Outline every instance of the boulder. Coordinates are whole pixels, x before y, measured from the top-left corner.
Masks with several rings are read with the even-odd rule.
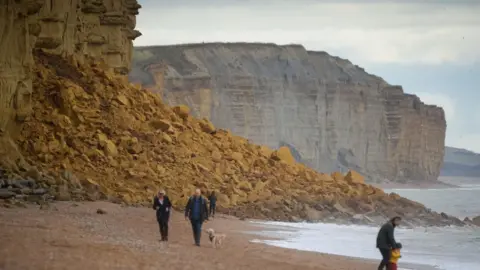
[[[150,121],[150,126],[152,126],[154,128],[162,131],[165,132],[171,129],[172,127],[171,123],[169,121],[157,119],[158,120],[154,120]]]
[[[187,119],[190,113],[190,108],[188,106],[184,105],[179,105],[174,107],[173,106],[173,111],[184,120]]]
[[[237,152],[233,152],[230,156],[229,159],[234,160],[239,162],[243,161],[243,155],[241,153]]]
[[[274,151],[266,146],[258,146],[258,150],[261,155],[268,158],[269,157],[272,155],[273,152]]]
[[[308,221],[309,221],[313,222],[318,221],[322,219],[322,213],[319,211],[307,205],[304,205],[304,210],[307,222]]]
[[[364,177],[356,171],[350,170],[346,175],[344,179],[348,182],[354,184],[365,184]]]
[[[241,190],[246,191],[244,192],[248,192],[252,190],[252,186],[250,182],[246,181],[242,181],[238,183],[237,187]]]
[[[230,200],[228,196],[224,194],[218,194],[217,199],[219,204],[223,207],[229,207],[230,205]]]
[[[0,199],[8,199],[12,198],[16,196],[16,193],[9,190],[4,189],[0,189]]]
[[[108,140],[107,140],[105,145],[104,148],[105,154],[109,156],[114,156],[118,155],[118,151],[116,146],[112,141]]]
[[[163,143],[164,142],[170,144],[173,142],[172,138],[166,133],[162,133],[161,138]]]
[[[118,101],[123,105],[128,106],[130,106],[130,102],[126,96],[122,94],[121,94],[117,96],[116,99]]]
[[[480,226],[480,216],[475,216],[477,217],[474,217],[471,221],[474,225],[479,226]]]
[[[220,162],[222,159],[222,155],[218,150],[217,152],[216,150],[212,152],[212,160],[216,162]]]
[[[202,130],[203,131],[210,134],[216,131],[215,127],[210,121],[206,119],[202,119],[199,124]]]
[[[291,153],[289,148],[285,146],[283,146],[278,149],[271,154],[271,158],[274,160],[287,162],[285,163],[289,164],[295,164],[296,162],[294,158]]]
[[[344,180],[344,175],[340,172],[333,172],[331,175],[332,178],[337,182],[345,181]]]

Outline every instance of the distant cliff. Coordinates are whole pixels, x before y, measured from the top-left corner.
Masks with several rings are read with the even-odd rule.
[[[219,127],[228,128],[238,135],[246,137],[256,143],[276,147],[288,145],[298,160],[322,171],[345,170],[349,168],[357,169],[373,180],[391,179],[436,180],[443,162],[446,124],[442,107],[424,105],[417,96],[405,94],[401,86],[392,86],[379,77],[367,73],[361,68],[343,59],[321,52],[308,51],[300,45],[279,46],[271,44],[232,43],[228,44],[215,43],[171,46],[135,47],[130,80],[141,83],[153,91],[162,93],[166,101],[173,105],[183,103],[189,105],[197,116],[206,117]]]
[[[455,176],[476,177],[480,177],[480,154],[469,151],[468,150],[450,147],[446,147],[445,150],[444,164],[441,170],[441,176]]]

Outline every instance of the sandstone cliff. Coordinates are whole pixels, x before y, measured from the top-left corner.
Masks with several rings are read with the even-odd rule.
[[[132,40],[141,34],[135,30],[136,16],[140,7],[135,0],[1,0],[0,3],[0,67],[0,133],[14,128],[8,128],[9,124],[15,124],[12,120],[23,121],[25,117],[31,113],[32,77],[32,71],[34,67],[32,52],[33,48],[42,49],[51,53],[65,57],[72,58],[74,62],[82,63],[86,57],[94,57],[105,62],[105,67],[123,75],[129,72],[132,53]]]
[[[446,147],[445,150],[444,162],[443,166],[441,170],[441,176],[464,177],[473,177],[477,178],[480,177],[480,154],[468,150],[450,147]]]
[[[248,138],[254,142],[275,148],[287,144],[292,151],[298,153],[296,159],[321,171],[345,170],[350,167],[361,171],[370,178],[397,180],[436,180],[442,165],[446,124],[443,109],[426,105],[413,95],[405,94],[401,87],[390,85],[380,78],[367,73],[347,60],[332,56],[324,52],[311,52],[298,45],[279,46],[272,44],[233,43],[229,44],[196,44],[172,46],[138,47],[134,52],[133,67],[129,80],[141,83],[151,90],[162,94],[166,102],[173,105],[188,104],[196,116],[209,118],[216,126],[230,129],[233,133]]]

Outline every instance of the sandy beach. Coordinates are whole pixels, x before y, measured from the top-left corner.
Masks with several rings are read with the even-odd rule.
[[[253,238],[259,238],[243,232],[261,229],[248,222],[225,216],[219,216],[215,219],[204,224],[204,229],[211,228],[228,235],[224,247],[216,250],[210,247],[206,235],[202,235],[202,247],[194,246],[189,222],[184,220],[182,213],[174,212],[170,224],[170,241],[167,245],[159,241],[159,234],[154,211],[147,208],[123,207],[115,204],[100,202],[82,203],[62,202],[53,204],[47,209],[39,209],[38,205],[25,208],[0,208],[0,269],[5,270],[32,269],[39,270],[72,269],[158,269],[162,267],[169,269],[299,269],[371,270],[375,268],[373,263],[365,260],[278,248],[250,242]],[[98,208],[105,210],[106,214],[96,214]]]

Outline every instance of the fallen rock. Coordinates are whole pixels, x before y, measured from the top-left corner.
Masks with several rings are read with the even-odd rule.
[[[202,130],[203,131],[210,134],[216,131],[215,127],[210,121],[206,119],[202,119],[199,124]]]
[[[337,182],[345,181],[344,180],[344,175],[340,172],[333,172],[331,175],[332,178]]]
[[[172,126],[170,122],[165,120],[152,120],[150,123],[151,126],[155,129],[161,130],[161,131],[165,132],[171,129],[172,127]]]
[[[474,217],[471,221],[474,225],[479,226],[480,226],[480,216],[476,216],[478,217]]]
[[[187,119],[189,115],[190,111],[190,108],[188,106],[184,105],[180,105],[173,107],[173,111],[183,119]]]
[[[41,175],[41,174],[36,167],[31,167],[30,170],[27,171],[26,175],[27,177],[31,177],[33,179],[37,181],[40,181],[42,176]]]
[[[364,177],[356,171],[350,170],[346,175],[344,179],[348,182],[352,184],[365,184]]]
[[[16,193],[9,190],[1,189],[0,190],[0,199],[8,199],[12,198],[16,196]]]
[[[291,153],[289,148],[285,146],[282,146],[271,154],[271,158],[278,161],[283,161],[289,164],[295,164],[296,161],[295,160]]]
[[[313,222],[320,221],[322,218],[322,213],[319,211],[310,207],[311,206],[306,205],[304,206],[305,210],[306,220],[309,221]]]

